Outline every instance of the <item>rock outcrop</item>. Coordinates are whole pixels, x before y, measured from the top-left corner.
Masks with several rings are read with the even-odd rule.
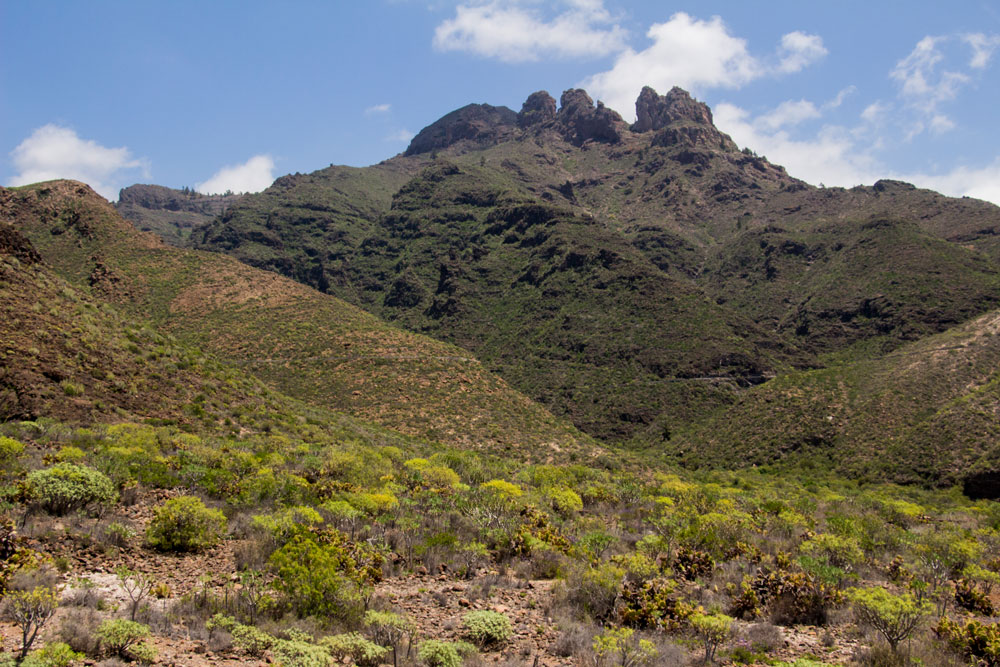
[[[531,94],[524,103],[518,117],[518,125],[523,128],[552,121],[556,118],[557,112],[557,107],[555,99],[546,91],[538,91]]]
[[[692,98],[689,93],[678,87],[672,88],[666,95],[660,96],[650,87],[646,85],[641,92],[636,102],[637,121],[631,126],[631,131],[639,133],[656,132],[652,140],[653,145],[668,147],[678,145],[719,150],[733,152],[739,149],[728,135],[721,132],[714,126],[712,114],[707,105]]]
[[[564,92],[561,97],[559,110],[556,117],[565,139],[578,147],[589,141],[608,143],[617,143],[621,140],[623,132],[627,130],[628,126],[618,113],[606,107],[599,101],[595,109],[593,101],[583,89],[571,89]]]
[[[445,148],[462,141],[468,141],[481,146],[497,143],[507,138],[516,130],[518,123],[518,114],[506,106],[495,107],[487,104],[470,104],[448,114],[420,131],[411,142],[405,153],[406,156],[422,154]]]

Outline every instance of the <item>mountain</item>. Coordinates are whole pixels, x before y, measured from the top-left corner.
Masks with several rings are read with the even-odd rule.
[[[520,448],[540,457],[594,447],[589,439],[513,389],[486,369],[465,350],[393,327],[355,307],[286,278],[251,267],[223,255],[179,249],[163,243],[155,235],[139,232],[87,186],[70,181],[56,181],[0,191],[0,217],[28,239],[41,257],[67,281],[114,305],[128,316],[149,322],[158,330],[256,376],[290,396],[413,435],[467,447]]]
[[[120,190],[118,201],[115,205],[119,213],[142,231],[152,231],[173,245],[183,245],[193,228],[206,224],[243,197],[238,194],[216,195],[204,195],[189,189],[179,190],[157,185],[137,184]]]
[[[512,385],[597,438],[658,444],[737,400],[746,389],[776,376],[843,362],[873,360],[915,340],[939,333],[1000,306],[1000,209],[981,201],[951,198],[890,180],[852,189],[812,187],[733,141],[714,126],[710,108],[677,87],[662,96],[646,87],[636,101],[637,121],[631,125],[580,90],[567,90],[558,102],[542,90],[530,96],[519,111],[482,104],[467,105],[418,132],[405,153],[368,168],[331,167],[311,174],[283,177],[261,194],[246,196],[214,221],[192,233],[190,244],[295,278],[405,327],[469,349]]]

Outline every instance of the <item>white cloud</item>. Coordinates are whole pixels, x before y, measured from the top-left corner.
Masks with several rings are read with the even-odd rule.
[[[612,69],[588,77],[581,85],[627,119],[634,119],[634,102],[644,84],[665,92],[675,85],[691,90],[710,88],[737,88],[759,77],[797,71],[827,53],[819,37],[799,32],[786,34],[778,51],[776,65],[769,65],[750,53],[746,40],[731,34],[719,15],[707,20],[696,19],[680,11],[664,23],[653,24],[646,33],[652,44],[642,51],[627,49],[618,55]]]
[[[401,129],[385,137],[385,141],[396,142],[408,142],[415,136],[414,133],[406,129]]]
[[[840,107],[846,98],[857,92],[857,89],[853,84],[840,90],[833,100],[831,100],[823,105],[823,109],[832,109]]]
[[[871,182],[885,176],[876,160],[861,142],[857,133],[839,126],[825,125],[813,136],[803,139],[793,139],[787,130],[774,128],[766,115],[755,119],[746,110],[731,104],[718,104],[714,111],[714,118],[719,129],[730,134],[738,145],[747,147],[767,157],[771,162],[785,166],[791,175],[814,184],[851,186]]]
[[[907,57],[899,61],[889,75],[901,84],[901,94],[915,104],[923,105],[932,111],[939,103],[955,98],[960,87],[971,79],[961,72],[951,71],[937,72],[938,66],[944,59],[944,55],[938,45],[947,38],[927,36],[921,40]]]
[[[148,176],[148,160],[133,158],[127,147],[111,148],[105,147],[92,140],[83,140],[71,129],[48,124],[37,129],[17,146],[10,154],[13,163],[18,172],[10,184],[14,186],[61,178],[74,179],[87,183],[97,192],[110,200],[116,199],[126,172],[130,170],[140,170],[141,175]]]
[[[861,184],[871,184],[882,178],[901,180],[951,196],[968,196],[986,200],[1000,205],[1000,157],[984,167],[959,166],[942,173],[908,172],[890,169],[875,156],[882,145],[882,139],[875,131],[891,108],[879,101],[868,106],[861,114],[861,123],[853,129],[827,124],[814,134],[801,138],[793,138],[788,130],[776,126],[770,121],[775,111],[754,118],[746,110],[731,104],[718,104],[714,110],[714,118],[719,128],[731,135],[738,145],[748,147],[787,169],[790,174],[813,184],[850,187]]]
[[[881,124],[886,119],[888,112],[892,109],[891,105],[884,103],[880,101],[876,101],[865,108],[861,114],[861,118],[868,123],[873,124]]]
[[[1000,35],[986,35],[981,33],[962,34],[961,39],[969,45],[973,49],[973,54],[969,62],[969,66],[976,69],[982,69],[986,67],[994,52],[1000,45]]]
[[[515,0],[492,0],[483,4],[461,5],[457,7],[455,17],[445,21],[436,28],[432,44],[440,51],[463,51],[511,63],[536,61],[543,57],[570,58],[591,58],[604,56],[622,50],[626,32],[615,23],[601,0],[564,0],[565,10],[548,20],[536,9],[524,6]]]
[[[955,123],[945,115],[941,114],[936,114],[931,117],[929,125],[932,132],[937,133],[942,133],[954,129]]]
[[[967,196],[985,200],[1000,205],[1000,157],[992,163],[986,166],[978,168],[963,166],[959,166],[944,174],[925,174],[919,173],[903,174],[896,177],[922,187],[933,189],[950,196]]]
[[[804,33],[800,31],[796,31],[783,35],[779,52],[780,60],[778,67],[779,71],[789,73],[797,72],[816,62],[829,52],[823,45],[821,37]]]
[[[793,101],[789,100],[782,103],[772,111],[755,119],[755,125],[773,131],[783,127],[795,125],[807,120],[821,117],[820,112],[813,103],[805,100]]]
[[[382,103],[384,104],[379,104],[368,107],[365,111],[365,115],[382,114],[387,113],[391,110],[391,105],[387,103]]]
[[[274,180],[273,170],[275,166],[272,158],[266,154],[252,157],[243,164],[226,166],[215,173],[206,181],[196,184],[195,189],[199,192],[206,194],[219,194],[231,191],[235,193],[258,192],[270,186]]]

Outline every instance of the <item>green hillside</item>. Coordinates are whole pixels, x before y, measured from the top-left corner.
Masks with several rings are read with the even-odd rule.
[[[687,465],[726,465],[757,466],[773,464],[806,466],[864,479],[942,485],[961,483],[984,473],[1000,472],[1000,313],[994,311],[940,334],[926,337],[879,358],[836,365],[824,369],[786,374],[743,394],[736,404],[662,445],[658,450],[670,452],[669,458]]]
[[[156,328],[255,375],[288,395],[411,434],[466,446],[526,448],[540,457],[589,445],[589,439],[509,387],[464,350],[395,328],[355,307],[277,275],[255,269],[223,255],[176,249],[136,230],[87,187],[67,180],[2,191],[4,217],[30,238],[42,257],[71,282],[87,286],[96,297],[111,301],[132,316],[150,321]]]

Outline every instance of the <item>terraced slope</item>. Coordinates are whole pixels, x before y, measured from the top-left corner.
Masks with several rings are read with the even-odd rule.
[[[466,446],[523,448],[543,456],[556,449],[566,451],[590,445],[590,440],[505,384],[462,349],[392,327],[364,311],[288,279],[253,268],[223,255],[172,248],[121,219],[110,205],[84,185],[69,181],[57,181],[0,192],[0,212],[32,241],[42,257],[69,280],[114,303],[131,315],[149,319],[156,327],[240,367],[291,396],[411,434]]]

